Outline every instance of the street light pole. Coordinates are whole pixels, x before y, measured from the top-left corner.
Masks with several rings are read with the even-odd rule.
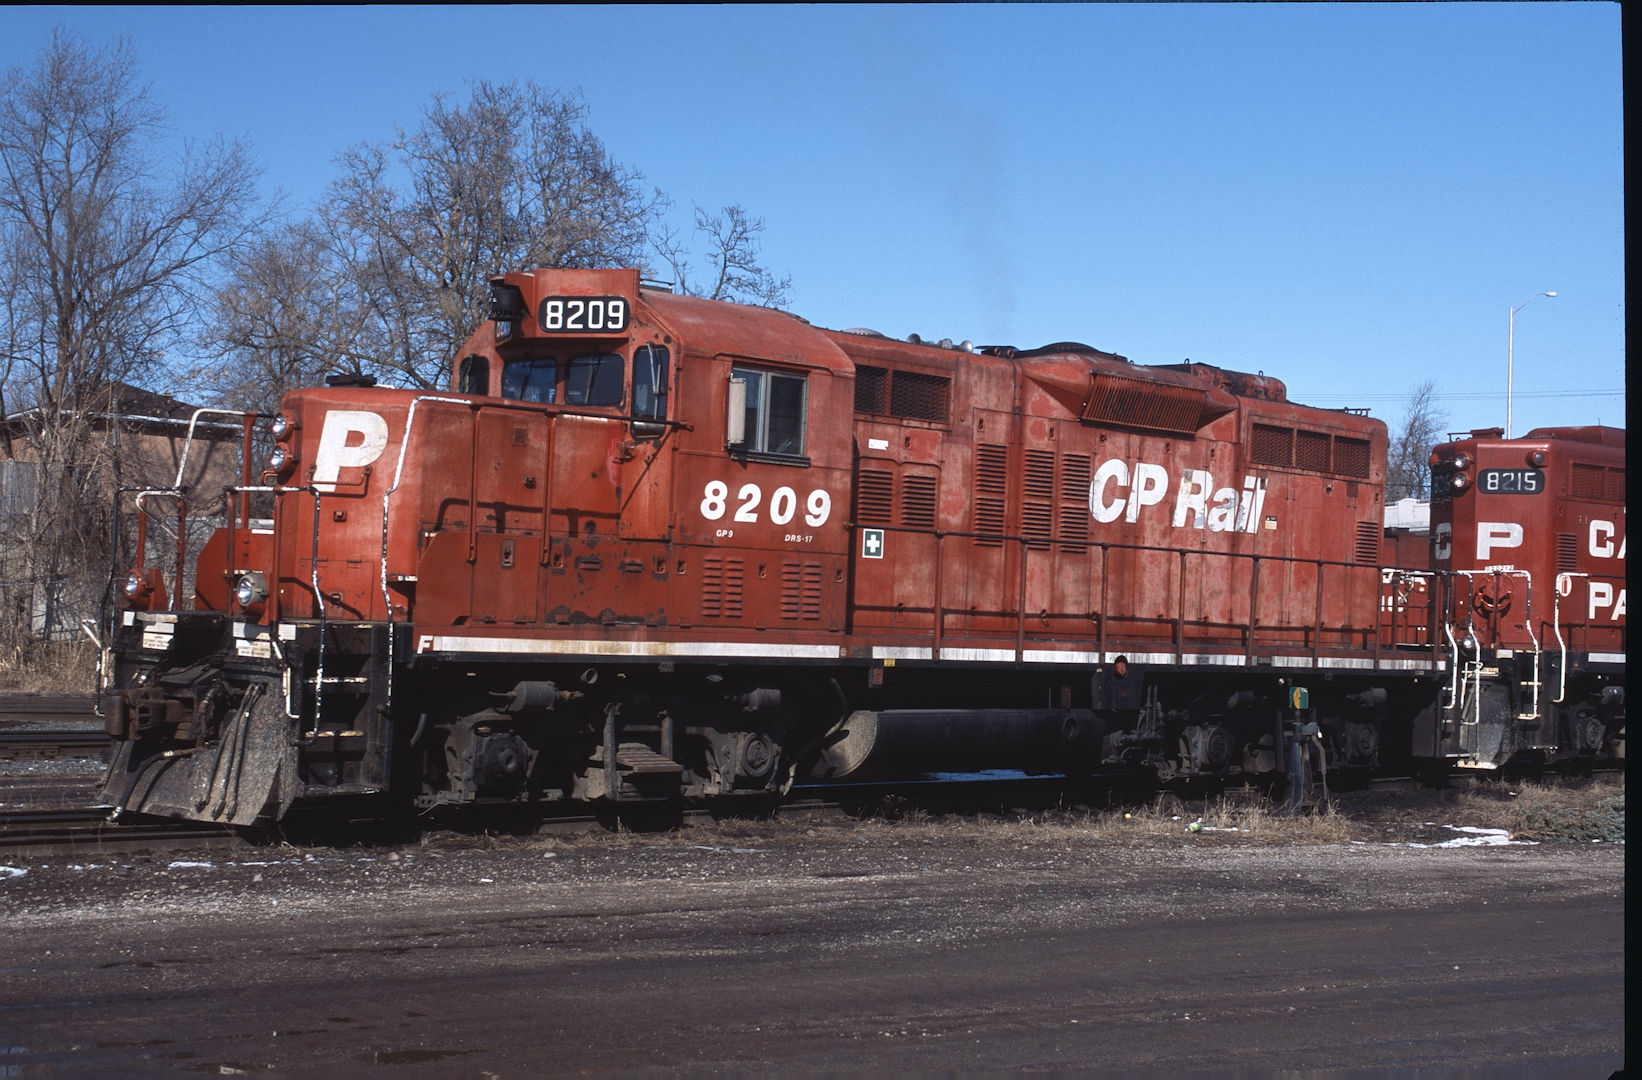
[[[1504,435],[1506,439],[1512,438],[1512,417],[1514,356],[1514,315],[1540,296],[1554,298],[1558,295],[1554,290],[1535,294],[1520,304],[1510,309],[1508,321],[1508,359],[1507,382],[1507,415]]]

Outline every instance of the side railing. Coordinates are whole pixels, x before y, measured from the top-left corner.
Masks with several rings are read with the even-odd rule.
[[[852,532],[867,528],[933,541],[933,571],[927,596],[864,604],[859,594],[853,605],[871,627],[894,621],[908,633],[925,633],[935,657],[953,640],[1010,635],[1019,661],[1030,643],[1051,642],[1090,646],[1103,658],[1141,646],[1163,649],[1181,663],[1189,650],[1224,653],[1250,665],[1274,662],[1318,664],[1326,655],[1351,654],[1376,665],[1387,656],[1428,658],[1434,667],[1448,662],[1440,628],[1448,591],[1443,573],[1365,563],[1080,540],[1072,541],[852,523]],[[1013,588],[997,610],[979,610],[966,597],[948,596],[948,566],[956,562],[954,546],[978,543],[1007,550]],[[1423,584],[1420,611],[1384,603],[1385,582],[1405,577]],[[1078,569],[1087,589],[1080,594],[1052,575],[1069,558],[1089,560]],[[1143,596],[1135,591],[1130,572],[1117,566],[1123,562],[1143,566],[1148,585]],[[1033,580],[1056,582],[1037,591],[1052,598],[1046,604],[1027,603]],[[1277,595],[1296,579],[1304,580],[1308,596]],[[1207,601],[1192,584],[1207,579],[1218,583]],[[1169,606],[1159,610],[1158,598],[1166,596]],[[983,620],[993,629],[972,629]]]

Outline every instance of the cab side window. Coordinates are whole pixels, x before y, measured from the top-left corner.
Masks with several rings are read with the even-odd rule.
[[[632,362],[632,419],[637,423],[664,421],[667,415],[669,353],[665,347],[646,344],[634,350]]]
[[[744,440],[740,448],[747,452],[798,457],[805,454],[808,379],[803,376],[736,365],[732,368],[732,378],[745,384]]]
[[[460,364],[458,382],[458,393],[473,394],[481,395],[489,393],[489,363],[485,356],[471,355],[463,358]]]

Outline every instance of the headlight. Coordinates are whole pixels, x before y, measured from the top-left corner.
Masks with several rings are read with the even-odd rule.
[[[270,455],[268,461],[270,469],[275,472],[283,471],[290,458],[287,448],[283,446],[276,446]]]
[[[1451,489],[1456,492],[1465,490],[1469,483],[1469,479],[1468,475],[1462,472],[1456,472],[1451,479]]]
[[[284,439],[296,426],[294,421],[284,413],[279,413],[270,424],[271,435],[277,440]]]
[[[1542,468],[1546,463],[1548,459],[1546,452],[1542,450],[1534,450],[1528,454],[1527,458],[1529,465],[1535,468]]]
[[[1455,455],[1453,459],[1453,465],[1458,470],[1462,470],[1468,468],[1471,463],[1471,460],[1468,454],[1462,452]]]
[[[250,609],[266,600],[268,593],[265,577],[257,571],[243,575],[237,582],[235,588],[235,600],[241,609]]]
[[[129,598],[136,599],[142,594],[147,584],[145,578],[134,571],[130,571],[124,585],[125,595]]]

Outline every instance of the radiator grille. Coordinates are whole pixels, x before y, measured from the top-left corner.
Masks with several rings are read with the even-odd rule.
[[[854,408],[859,413],[944,423],[949,422],[951,378],[918,372],[899,371],[878,367],[858,365],[856,369],[855,399]]]

